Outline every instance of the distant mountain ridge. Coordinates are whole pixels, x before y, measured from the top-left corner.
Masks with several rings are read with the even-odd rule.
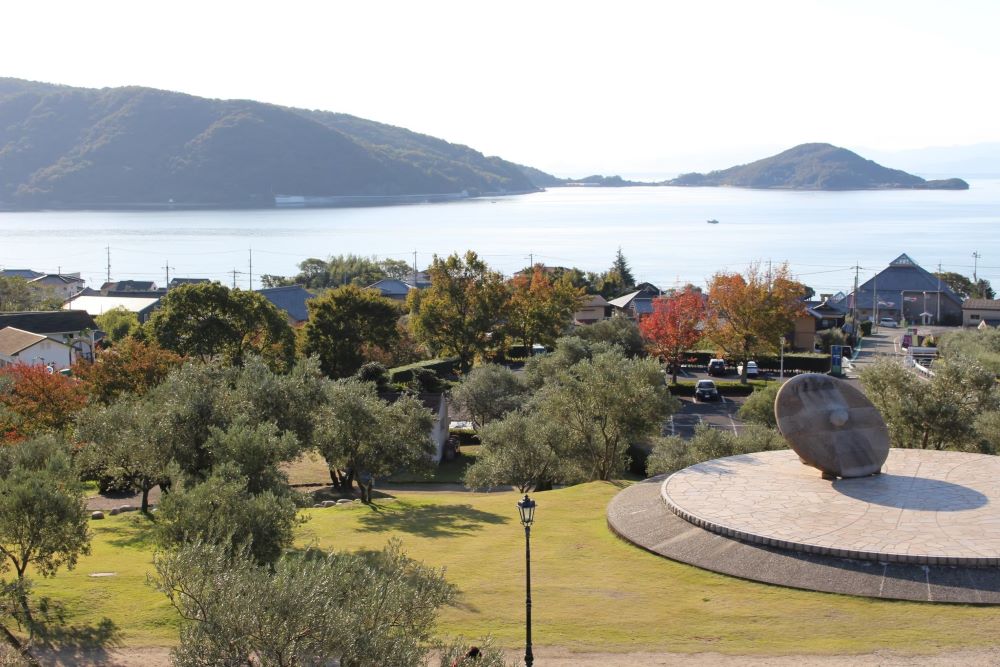
[[[384,202],[398,196],[459,194],[478,195],[537,191],[538,187],[520,166],[497,157],[488,157],[471,148],[403,129],[343,114],[290,108],[246,100],[215,100],[142,87],[85,89],[0,77],[0,207],[20,209],[56,208],[235,207],[271,207],[277,194],[312,197],[365,196]]]
[[[797,146],[774,156],[746,164],[704,174],[692,173],[685,174],[664,183],[673,186],[725,186],[768,189],[818,190],[932,189],[968,189],[968,183],[961,179],[927,180],[900,170],[886,168],[849,150],[824,143],[811,143]]]

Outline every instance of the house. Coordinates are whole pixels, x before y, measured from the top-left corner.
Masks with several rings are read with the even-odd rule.
[[[285,313],[291,325],[294,326],[302,324],[310,318],[306,302],[315,296],[300,285],[289,286],[259,289],[255,291],[263,296],[274,305]]]
[[[637,290],[607,302],[613,309],[613,313],[625,316],[635,321],[639,321],[644,316],[653,312],[652,301],[661,295],[662,291],[657,287],[649,283],[643,283],[636,286]]]
[[[34,333],[13,327],[8,326],[0,329],[0,368],[9,365],[20,363],[31,365],[49,365],[54,372],[72,366],[73,354],[71,346],[43,335]]]
[[[97,326],[92,316],[85,311],[77,310],[58,310],[56,311],[35,311],[0,313],[0,329],[10,327],[35,334],[41,335],[72,347],[74,358],[93,359],[94,336]]]
[[[613,306],[602,296],[598,294],[594,295],[587,295],[587,299],[574,314],[573,319],[575,324],[580,325],[587,325],[602,321],[611,317]]]
[[[5,269],[0,271],[0,278],[19,278],[26,281],[30,281],[45,275],[44,273],[35,271],[30,269]]]
[[[407,282],[395,279],[382,279],[368,286],[368,289],[378,289],[383,297],[402,302],[406,300],[409,292],[418,288]]]
[[[1000,326],[1000,300],[988,299],[967,299],[962,305],[962,324],[966,327],[978,327],[983,325],[989,327],[995,327]]]
[[[185,285],[207,283],[212,282],[207,278],[172,278],[168,284],[167,289],[168,291]]]
[[[55,296],[63,299],[67,299],[82,291],[85,285],[85,281],[81,278],[79,273],[71,274],[45,274],[29,280],[29,284],[44,288],[53,292]]]
[[[958,325],[962,320],[962,299],[943,281],[921,267],[906,254],[902,254],[874,277],[858,287],[857,292],[849,294],[844,309],[849,312],[856,307],[859,322],[868,319],[874,320],[889,317],[899,321],[904,319],[909,322],[921,321],[926,324]]]
[[[815,319],[815,330],[821,330],[835,328],[839,328],[844,325],[847,315],[842,302],[832,302],[830,296],[825,296],[821,301],[806,301],[807,312]]]
[[[62,309],[69,310],[84,310],[95,318],[115,308],[121,308],[137,314],[140,323],[146,322],[158,306],[161,296],[115,296],[93,295],[79,295],[65,302]]]
[[[123,280],[114,282],[105,282],[100,289],[100,293],[105,296],[112,295],[111,293],[118,293],[141,292],[146,293],[159,291],[154,281]]]

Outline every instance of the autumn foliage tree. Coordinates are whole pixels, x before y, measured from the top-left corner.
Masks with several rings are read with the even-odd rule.
[[[541,265],[535,265],[530,272],[519,273],[510,282],[510,297],[508,311],[508,327],[515,338],[520,339],[528,352],[535,343],[551,345],[563,334],[572,321],[573,315],[583,300],[583,290],[574,286],[570,280],[552,280]]]
[[[73,366],[73,374],[82,381],[88,393],[97,401],[108,405],[124,394],[144,395],[151,389],[166,379],[169,372],[183,363],[183,357],[171,351],[166,350],[151,342],[147,343],[134,338],[125,338],[114,347],[99,352],[94,363],[82,361]]]
[[[677,375],[684,351],[690,349],[702,336],[700,325],[705,317],[705,303],[701,293],[689,287],[665,297],[659,297],[653,301],[653,312],[641,320],[639,327],[649,353],[659,358],[672,369],[673,382],[677,383]]]
[[[87,392],[78,380],[55,373],[50,373],[45,366],[39,365],[16,364],[0,369],[0,438],[13,441],[48,432],[60,432],[70,425],[76,413],[83,408],[87,401]]]
[[[802,298],[806,287],[792,279],[787,263],[780,265],[774,270],[763,271],[759,264],[753,263],[743,274],[721,272],[714,275],[708,286],[707,315],[707,332],[711,339],[732,360],[745,362],[755,355],[777,351],[781,337],[792,329],[795,318],[806,312]],[[740,381],[746,383],[746,363]]]

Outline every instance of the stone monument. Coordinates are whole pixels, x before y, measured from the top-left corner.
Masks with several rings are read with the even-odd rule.
[[[879,473],[889,454],[889,434],[880,413],[862,392],[847,382],[823,374],[802,374],[789,379],[779,390],[775,402],[775,413],[778,429],[804,464],[818,468],[826,479],[863,477]]]

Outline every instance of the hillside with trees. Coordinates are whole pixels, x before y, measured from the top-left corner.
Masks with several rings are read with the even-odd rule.
[[[824,143],[811,143],[797,146],[781,153],[752,163],[706,173],[687,173],[665,183],[674,186],[726,186],[768,189],[821,190],[929,189],[968,189],[968,183],[958,178],[929,181],[903,171],[886,168],[851,151]]]
[[[272,207],[275,195],[330,196],[397,196],[526,192],[538,189],[519,166],[496,157],[488,157],[468,147],[348,115],[288,108],[246,100],[216,100],[142,87],[84,89],[0,77],[0,208],[19,209],[58,208]]]

